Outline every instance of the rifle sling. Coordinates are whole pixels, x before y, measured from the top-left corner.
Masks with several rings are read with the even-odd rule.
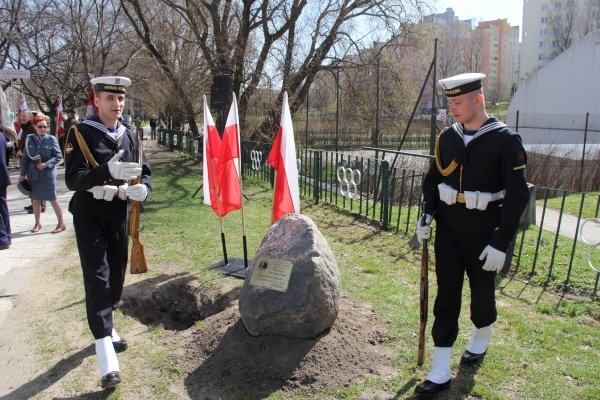
[[[87,162],[93,166],[91,167],[96,167],[99,165],[94,158],[91,153],[87,144],[78,129],[76,125],[74,125],[69,129],[69,133],[74,130],[77,142]],[[68,143],[68,136],[66,141]]]

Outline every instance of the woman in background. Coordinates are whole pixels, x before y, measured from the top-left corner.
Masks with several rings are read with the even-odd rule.
[[[30,183],[33,202],[33,208],[35,219],[35,225],[31,232],[34,233],[39,231],[42,227],[40,219],[41,213],[41,204],[42,200],[46,200],[50,201],[58,220],[57,226],[51,233],[58,233],[63,231],[67,228],[64,223],[62,209],[57,199],[56,188],[57,171],[56,168],[57,163],[62,159],[62,154],[56,137],[46,133],[48,126],[46,118],[43,115],[39,114],[31,119],[36,133],[27,135],[24,147],[20,177],[19,182],[23,181],[27,178]]]

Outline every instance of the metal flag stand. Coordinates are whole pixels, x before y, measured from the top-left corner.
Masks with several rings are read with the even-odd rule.
[[[215,186],[217,205],[220,225],[222,246],[224,259],[207,267],[208,270],[215,270],[227,275],[243,279],[245,279],[249,270],[248,263],[244,217],[243,194],[241,183],[241,171],[238,167],[238,177],[240,184],[240,195],[242,222],[244,259],[238,258],[228,258],[224,231],[223,227],[220,196],[218,186]],[[213,179],[213,183],[215,180],[215,169],[214,160],[210,159],[211,168],[211,172]],[[238,152],[240,151],[239,144],[239,131],[237,138],[238,144]]]

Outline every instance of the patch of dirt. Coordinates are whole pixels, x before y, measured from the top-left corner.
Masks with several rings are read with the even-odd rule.
[[[388,332],[379,324],[377,315],[369,305],[357,303],[345,295],[341,298],[338,318],[332,328],[314,340],[302,340],[276,336],[251,336],[246,330],[239,314],[237,299],[241,287],[204,288],[200,282],[182,278],[144,289],[128,287],[123,297],[122,313],[135,317],[142,322],[155,324],[176,332],[169,336],[167,345],[180,347],[173,356],[178,368],[187,373],[184,384],[190,398],[201,398],[217,396],[227,399],[228,390],[242,389],[250,395],[263,397],[278,390],[303,389],[309,392],[318,389],[344,387],[370,376],[390,376],[394,373],[390,362],[394,355],[391,349],[382,344],[388,339]],[[195,325],[200,319],[204,322]]]

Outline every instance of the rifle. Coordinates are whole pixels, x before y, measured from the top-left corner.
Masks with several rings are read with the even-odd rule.
[[[420,324],[418,342],[418,347],[417,366],[423,366],[425,355],[425,340],[426,328],[428,313],[428,239],[422,239],[423,244],[421,262],[420,291]],[[421,221],[423,227],[426,223],[425,206],[425,202],[422,203],[422,214]]]
[[[131,252],[130,269],[131,274],[145,273],[148,269],[144,252],[144,246],[139,237],[139,232],[143,230],[143,224],[140,225],[140,214],[143,207],[141,202],[129,199],[128,200],[129,235],[132,237],[133,244]],[[137,148],[134,149],[133,153],[133,157],[142,167],[143,157],[142,139],[140,136],[138,130],[137,139]],[[130,184],[139,184],[141,180],[139,176],[136,179],[130,182]]]

